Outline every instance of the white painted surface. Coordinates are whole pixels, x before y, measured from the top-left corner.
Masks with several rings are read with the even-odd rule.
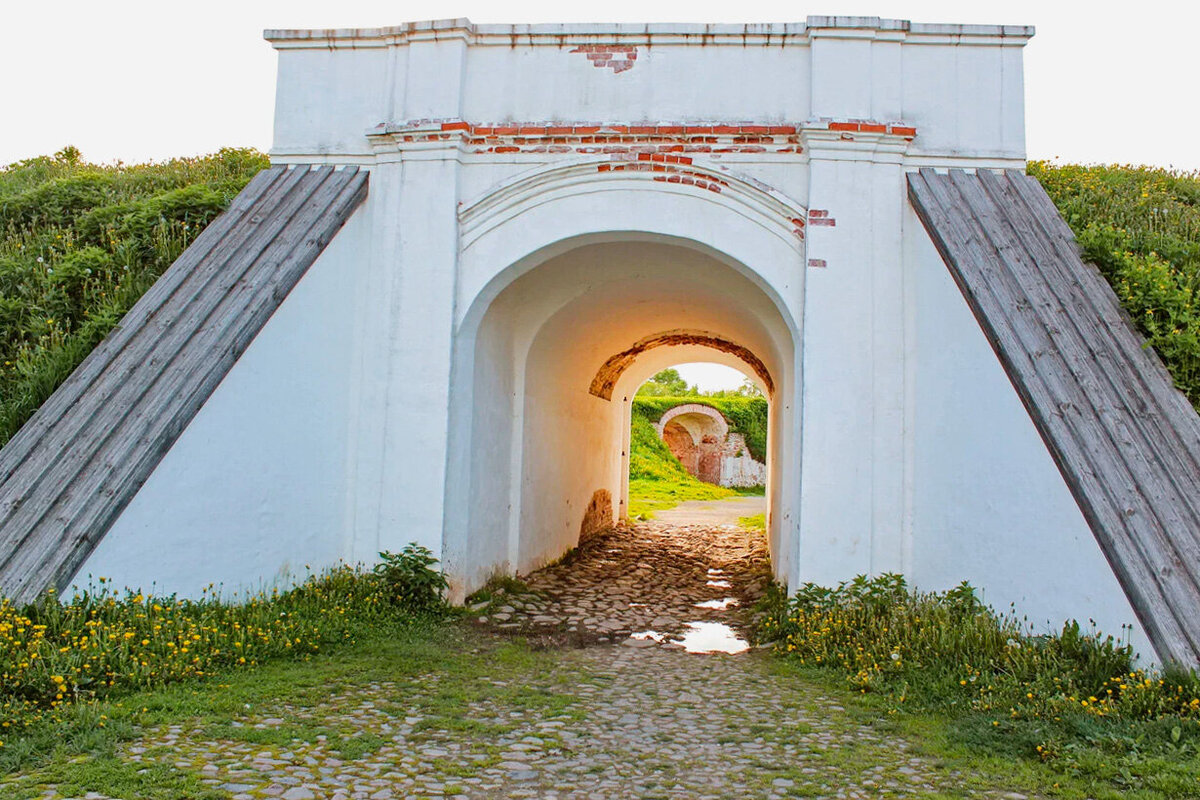
[[[361,208],[314,264],[214,392],[78,572],[73,584],[85,589],[90,576],[110,578],[115,585],[196,598],[209,583],[216,583],[225,596],[287,584],[305,575],[306,565],[317,571],[345,557],[343,540],[346,493],[346,434],[351,385],[349,368],[357,283],[362,277],[361,261],[354,255],[367,228],[367,216]]]
[[[1020,167],[1024,158],[1021,54],[1029,29],[922,25],[858,18],[811,18],[806,26],[477,26],[454,20],[369,31],[273,33],[280,58],[274,160],[354,162],[372,170],[369,200],[253,343],[84,568],[120,582],[194,594],[209,580],[250,588],[341,558],[363,561],[415,539],[441,553],[458,597],[495,571],[528,570],[573,546],[587,505],[598,488],[611,491],[619,518],[627,491],[629,399],[640,382],[673,362],[711,360],[748,370],[735,357],[693,345],[645,351],[621,376],[609,401],[587,393],[599,365],[645,336],[682,329],[710,332],[747,347],[765,364],[774,382],[768,447],[768,529],[776,574],[781,580],[835,582],[863,572],[903,571],[925,589],[972,580],[996,606],[1011,602],[1038,622],[1091,617],[1113,631],[1133,618],[1069,494],[906,201],[904,172],[921,166]],[[645,132],[578,133],[581,124],[659,126],[652,143]],[[705,123],[735,126],[706,140],[677,130]],[[672,156],[636,170],[639,147]],[[540,133],[501,133],[498,123],[541,126]]]
[[[1064,619],[1094,620],[1099,630],[1115,635],[1132,625],[1130,640],[1142,655],[1154,658],[1148,639],[1056,466],[982,332],[929,241],[914,237],[911,275],[918,307],[938,311],[917,315],[914,347],[914,511],[911,580],[924,590],[947,589],[965,579],[981,590],[983,599],[1001,612],[1012,606],[1040,632],[1059,629]],[[913,213],[906,224],[920,228]]]

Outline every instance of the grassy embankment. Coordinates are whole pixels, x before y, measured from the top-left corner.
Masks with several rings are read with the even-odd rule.
[[[83,162],[71,147],[54,156],[31,159],[0,169],[0,445],[4,444],[111,329],[140,296],[258,171],[268,165],[266,157],[256,151],[227,149],[211,156],[132,166],[99,166]]]
[[[653,517],[653,512],[670,508],[688,500],[715,500],[763,493],[763,488],[732,489],[702,482],[690,475],[658,436],[653,425],[666,411],[680,404],[697,402],[710,405],[720,411],[730,423],[731,429],[745,435],[747,448],[755,459],[765,462],[767,423],[767,401],[763,398],[713,398],[701,396],[671,397],[639,397],[633,400],[630,458],[629,515],[632,520]]]

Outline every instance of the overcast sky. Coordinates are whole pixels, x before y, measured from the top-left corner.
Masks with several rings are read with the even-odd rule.
[[[4,113],[0,117],[0,164],[56,151],[72,143],[90,160],[135,162],[211,152],[224,146],[270,147],[275,53],[261,37],[263,28],[384,26],[412,20],[467,17],[476,22],[801,22],[808,14],[843,14],[891,17],[926,22],[1033,24],[1038,33],[1025,51],[1027,142],[1030,157],[1083,162],[1146,163],[1192,170],[1200,168],[1200,105],[1198,101],[1200,6],[1195,0],[1079,3],[1059,0],[950,2],[935,0],[828,0],[818,3],[743,0],[739,2],[608,0],[604,4],[529,0],[414,0],[410,2],[363,0],[208,0],[193,3],[75,0],[0,0],[0,83]]]

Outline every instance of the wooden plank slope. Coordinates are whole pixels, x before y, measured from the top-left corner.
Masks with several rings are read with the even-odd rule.
[[[323,249],[367,195],[367,173],[356,168],[278,166],[262,171],[200,235],[1,451],[0,456],[0,594],[25,603],[49,587],[64,588],[184,429]]]
[[[1200,418],[1119,305],[1116,296],[1095,267],[1082,263],[1071,232],[1038,181],[1018,171],[938,174],[923,170],[908,177],[909,197],[1042,436],[1161,659],[1193,666],[1200,660]]]

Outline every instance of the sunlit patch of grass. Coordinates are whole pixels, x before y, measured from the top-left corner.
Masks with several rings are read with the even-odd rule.
[[[766,520],[764,512],[754,515],[739,517],[739,525],[750,530],[754,530],[765,531],[766,527]]]

